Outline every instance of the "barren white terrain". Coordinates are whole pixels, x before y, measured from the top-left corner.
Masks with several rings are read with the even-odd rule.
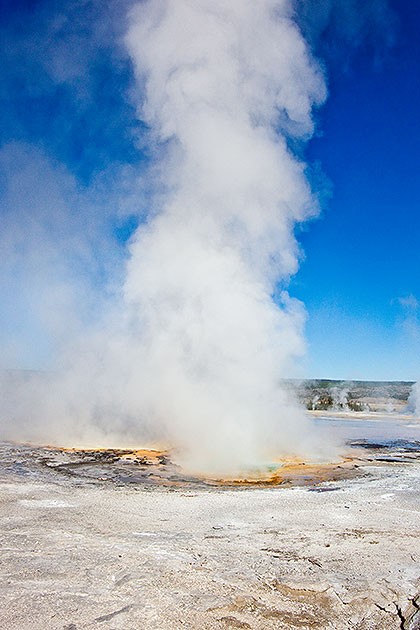
[[[76,465],[68,462],[65,475],[59,461],[48,461],[30,448],[5,445],[2,450],[0,497],[1,556],[0,627],[12,630],[78,630],[90,628],[172,630],[184,628],[193,630],[238,628],[265,629],[391,630],[419,628],[420,552],[420,461],[416,441],[407,449],[395,446],[389,452],[377,447],[356,450],[352,463],[352,478],[334,476],[328,481],[306,479],[304,485],[229,488],[182,482],[170,486],[157,483],[129,483],[120,476],[113,479],[102,471],[112,464],[96,464],[79,476]]]

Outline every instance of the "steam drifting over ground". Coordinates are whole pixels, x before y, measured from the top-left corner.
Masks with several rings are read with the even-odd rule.
[[[303,353],[304,308],[283,289],[298,265],[299,249],[294,236],[295,225],[317,214],[317,206],[305,176],[305,166],[292,152],[290,140],[307,140],[313,132],[312,107],[321,104],[327,95],[322,75],[294,21],[291,1],[151,0],[132,8],[125,40],[138,80],[138,117],[149,126],[148,141],[153,158],[154,198],[146,221],[140,225],[130,243],[125,279],[101,325],[83,332],[72,329],[72,338],[60,343],[60,373],[31,377],[24,383],[13,375],[4,376],[5,402],[2,412],[5,437],[71,444],[121,446],[125,444],[168,443],[178,450],[180,462],[197,471],[229,473],[285,453],[323,453],[306,417],[280,385],[280,378],[289,376],[293,360]]]
[[[411,393],[408,400],[408,406],[409,410],[417,416],[420,416],[420,380],[413,385]]]

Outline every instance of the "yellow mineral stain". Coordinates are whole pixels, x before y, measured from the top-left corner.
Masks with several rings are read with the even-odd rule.
[[[355,471],[354,458],[344,454],[340,462],[328,463],[314,463],[295,456],[279,457],[274,460],[276,467],[273,471],[273,466],[250,471],[228,477],[215,478],[212,474],[198,476],[204,482],[221,486],[269,486],[292,485],[311,485],[328,481],[336,481],[343,478],[348,478]],[[164,464],[173,463],[170,458],[170,452],[166,449],[158,449],[142,448],[138,449],[102,448],[78,448],[48,446],[44,447],[53,451],[72,453],[76,455],[102,454],[106,456],[114,457],[121,461],[134,462],[158,466]],[[165,482],[174,485],[185,485],[185,481],[172,479],[170,483],[166,478]],[[150,475],[149,479],[155,479],[155,475]],[[182,470],[177,466],[178,470],[182,475]],[[157,477],[156,477],[156,481],[164,481]]]

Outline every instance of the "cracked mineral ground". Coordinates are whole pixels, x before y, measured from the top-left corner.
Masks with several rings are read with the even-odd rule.
[[[313,629],[350,630],[420,629],[420,424],[401,417],[350,418],[338,415],[317,420],[347,435],[346,451],[340,460],[327,466],[315,466],[302,461],[280,462],[263,477],[226,481],[186,476],[166,452],[146,450],[79,450],[2,443],[0,451],[0,516],[1,540],[0,627],[12,630],[79,630],[87,628],[138,630],[213,629],[294,630]]]

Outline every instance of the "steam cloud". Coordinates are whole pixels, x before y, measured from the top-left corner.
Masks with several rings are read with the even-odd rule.
[[[125,42],[135,69],[138,85],[138,116],[149,128],[148,139],[153,161],[154,198],[146,221],[141,223],[130,243],[125,279],[101,323],[84,331],[72,329],[71,342],[60,342],[60,371],[54,374],[29,376],[24,383],[14,374],[3,378],[3,433],[5,437],[70,444],[118,446],[165,442],[177,449],[179,458],[192,470],[231,472],[278,455],[315,447],[308,420],[279,382],[289,375],[293,360],[303,353],[304,308],[284,290],[289,277],[298,270],[299,249],[294,234],[295,225],[316,215],[318,210],[305,175],[305,165],[293,154],[291,141],[307,141],[313,132],[312,107],[321,104],[327,95],[323,77],[293,19],[293,4],[288,0],[149,0],[131,9]]]
[[[408,410],[417,416],[420,416],[420,381],[418,381],[413,385],[408,401]]]

